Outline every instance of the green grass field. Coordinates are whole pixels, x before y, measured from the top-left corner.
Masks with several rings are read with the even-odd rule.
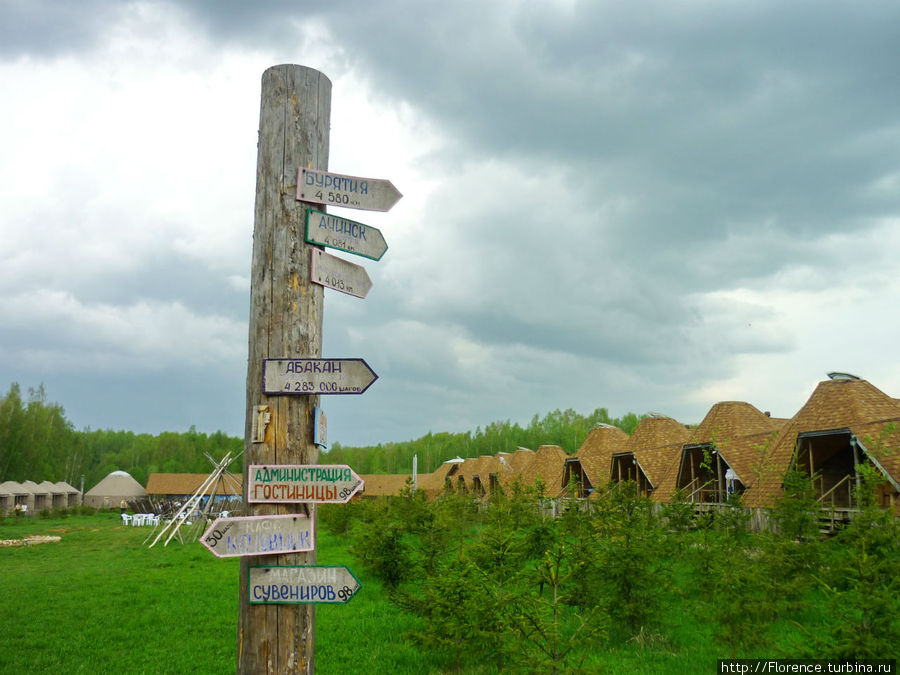
[[[7,519],[0,527],[0,539],[20,539],[30,535],[60,535],[60,542],[22,547],[0,547],[0,597],[4,598],[0,630],[0,673],[226,673],[236,671],[239,560],[216,558],[199,543],[182,544],[174,540],[166,548],[159,544],[150,549],[143,542],[152,529],[122,526],[116,513],[44,519],[38,518]],[[360,577],[364,588],[346,605],[317,607],[316,664],[318,673],[406,673],[435,671],[438,664],[398,639],[411,620],[397,612],[381,595],[378,583],[359,574],[341,542],[322,532],[318,542],[318,563],[347,565]]]
[[[115,512],[87,516],[8,518],[0,522],[0,539],[20,539],[30,535],[58,535],[62,541],[24,547],[0,547],[0,673],[117,673],[231,673],[236,667],[239,560],[216,558],[199,543],[173,543],[148,548],[145,542],[152,529],[123,526]],[[455,657],[443,647],[418,647],[404,637],[422,620],[404,613],[389,601],[383,589],[349,553],[349,542],[318,528],[318,562],[324,565],[347,565],[362,582],[362,588],[347,605],[318,606],[316,617],[316,672],[325,675],[363,672],[377,674],[454,672]],[[664,625],[634,638],[578,645],[585,654],[583,673],[715,673],[717,659],[729,656],[713,638],[713,624],[680,606],[679,587],[689,588],[676,574],[671,578],[673,604],[666,608]],[[767,625],[768,647],[741,652],[741,657],[770,658],[791,656],[789,644],[800,636],[794,626],[795,619],[814,627],[822,618],[821,609],[811,605],[809,618],[794,614]],[[492,664],[480,668],[470,657],[464,664],[464,673],[496,673]]]
[[[120,673],[226,673],[235,671],[238,612],[238,559],[217,559],[199,543],[159,545],[149,548],[144,542],[152,529],[122,526],[117,514],[101,513],[90,516],[71,516],[64,518],[7,518],[0,526],[0,539],[20,539],[30,535],[58,535],[62,541],[24,547],[0,547],[0,597],[4,598],[0,635],[0,673]],[[402,638],[417,620],[398,611],[385,597],[379,583],[367,576],[347,551],[347,543],[320,529],[318,540],[318,563],[349,566],[364,586],[347,605],[318,606],[316,624],[316,671],[322,675],[354,673],[437,673],[451,670],[453,659],[439,650],[418,648]],[[709,665],[705,672],[714,672],[716,655],[696,645],[692,659],[677,655],[668,644],[655,649],[606,651],[585,662],[591,672],[697,672],[697,663]],[[470,670],[465,672],[494,672],[492,668]]]

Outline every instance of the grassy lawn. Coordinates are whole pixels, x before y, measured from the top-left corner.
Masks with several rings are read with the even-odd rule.
[[[61,541],[23,547],[0,547],[0,598],[4,599],[0,622],[0,674],[11,673],[225,673],[236,671],[239,559],[217,559],[199,543],[146,546],[152,528],[123,526],[115,512],[88,516],[8,518],[0,522],[0,539],[20,539],[30,535],[57,535]],[[422,627],[421,619],[404,613],[388,601],[384,589],[349,553],[350,542],[319,527],[318,532],[318,561],[324,565],[347,565],[361,581],[363,587],[347,605],[318,605],[316,623],[316,672],[321,674],[372,673],[451,673],[456,659],[447,647],[417,647],[404,638],[410,630]],[[607,640],[577,645],[576,654],[584,656],[584,673],[715,673],[717,659],[729,657],[728,648],[713,637],[714,623],[698,609],[711,606],[689,596],[690,581],[679,562],[683,554],[672,551],[676,573],[670,577],[664,624],[633,637],[610,625]],[[802,636],[795,627],[798,620],[815,632],[826,614],[820,601],[811,597],[804,608],[765,625],[766,647],[741,649],[740,657],[766,658],[790,657]],[[496,673],[490,658],[480,665],[472,657],[463,664],[466,673]]]
[[[149,548],[143,543],[152,529],[123,526],[116,513],[89,516],[7,519],[0,526],[0,539],[20,539],[30,535],[59,535],[62,541],[24,547],[0,547],[0,595],[3,605],[0,635],[0,673],[226,673],[235,671],[238,612],[238,559],[217,559],[199,543],[159,545]],[[361,671],[392,673],[435,672],[437,665],[398,639],[412,619],[399,614],[383,597],[378,583],[361,575],[346,552],[344,544],[322,531],[318,544],[319,564],[348,565],[361,580],[364,588],[346,605],[317,607],[317,672],[323,674]]]

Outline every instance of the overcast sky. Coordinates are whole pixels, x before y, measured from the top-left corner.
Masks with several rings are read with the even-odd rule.
[[[389,213],[333,211],[382,229],[390,249],[380,262],[363,261],[375,285],[366,300],[326,291],[323,356],[365,358],[380,378],[363,396],[323,397],[331,442],[354,445],[407,440],[431,431],[465,431],[503,419],[523,423],[554,409],[661,412],[686,423],[698,423],[716,401],[743,400],[780,417],[793,416],[828,370],[855,372],[893,396],[900,396],[900,39],[900,2],[671,1],[306,2],[60,0],[0,1],[0,388],[44,386],[77,428],[243,433],[253,213],[261,74],[273,64],[294,63],[319,69],[332,81],[331,171],[390,179],[405,196]]]

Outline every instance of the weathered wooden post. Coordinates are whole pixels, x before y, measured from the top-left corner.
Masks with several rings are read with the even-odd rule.
[[[264,71],[262,82],[251,281],[244,465],[244,503],[251,515],[306,513],[314,520],[315,504],[248,504],[248,466],[255,464],[305,465],[318,463],[318,451],[313,441],[313,410],[320,400],[318,395],[266,396],[262,388],[263,358],[316,358],[321,356],[323,287],[310,281],[311,248],[304,240],[306,204],[296,199],[298,168],[328,169],[331,81],[318,71],[298,65],[278,65]],[[237,642],[237,672],[242,673],[314,673],[315,604],[249,604],[248,599],[249,567],[256,565],[300,565],[316,563],[315,551],[241,558],[240,571],[240,612]]]

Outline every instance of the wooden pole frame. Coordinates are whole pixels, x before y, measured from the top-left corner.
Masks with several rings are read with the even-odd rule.
[[[304,241],[305,209],[313,205],[296,201],[296,185],[299,167],[327,170],[332,82],[319,71],[296,65],[278,65],[264,71],[262,79],[252,263],[243,486],[248,485],[248,467],[255,464],[316,464],[319,452],[313,441],[313,408],[319,403],[319,396],[266,396],[262,391],[262,371],[264,358],[321,358],[323,287],[310,281],[311,247]],[[314,673],[315,604],[248,604],[249,567],[256,565],[312,565],[317,561],[314,552],[242,557],[240,567],[240,611],[237,641],[237,673]],[[250,515],[305,513],[315,522],[314,504],[249,504],[245,490],[243,504]],[[258,406],[268,406],[269,413],[264,430],[253,429]]]

